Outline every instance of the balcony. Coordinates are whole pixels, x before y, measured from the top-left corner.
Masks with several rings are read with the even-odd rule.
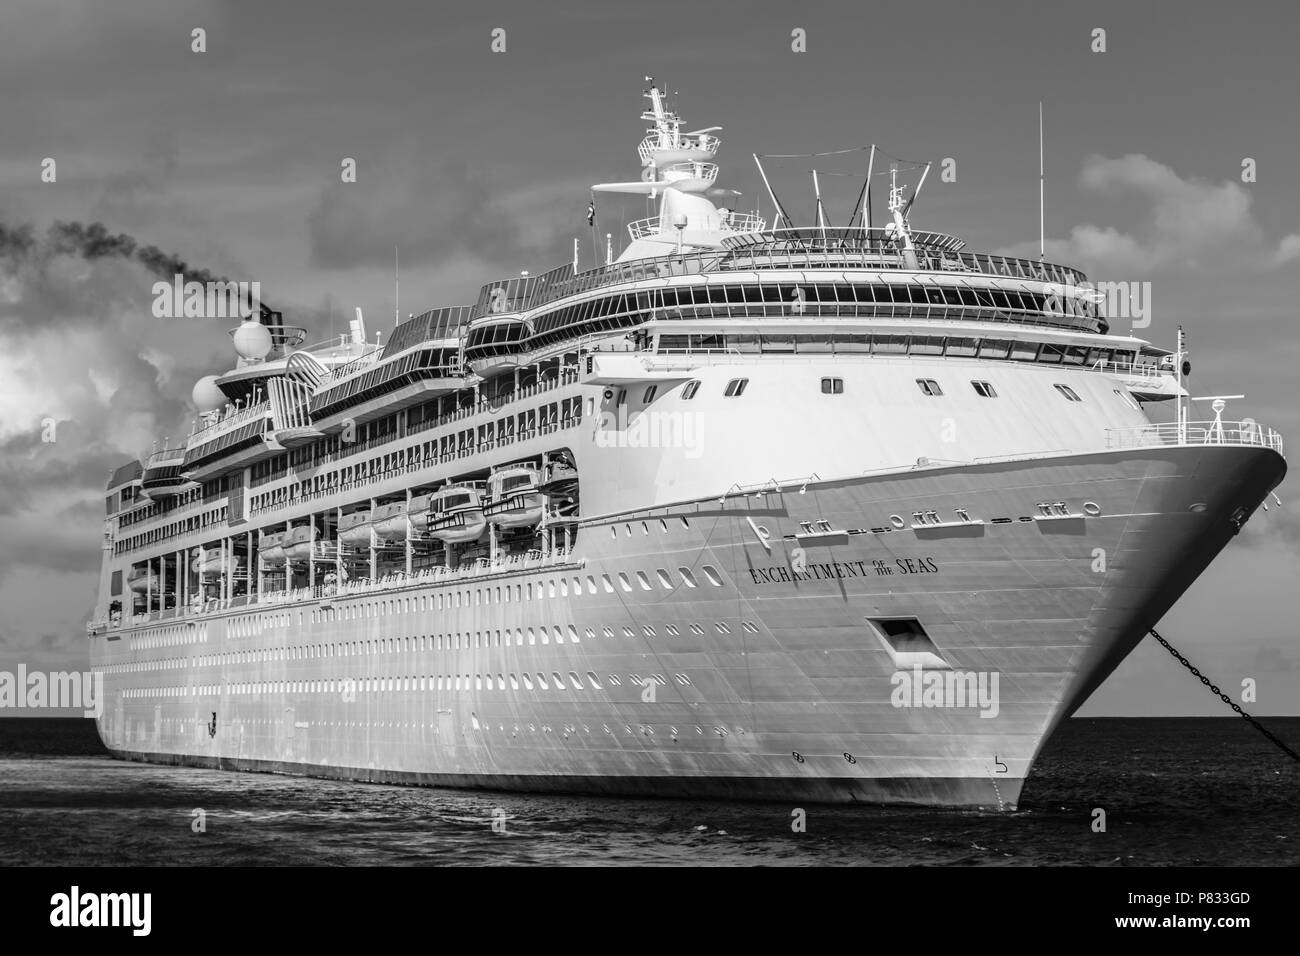
[[[713,186],[717,179],[719,168],[716,163],[692,162],[682,162],[665,166],[660,170],[662,183],[685,192],[701,192]]]
[[[192,485],[187,476],[182,473],[182,467],[186,451],[184,447],[162,449],[152,454],[148,459],[144,468],[142,480],[142,489],[151,499],[158,500],[173,497]]]
[[[653,165],[657,162],[678,162],[684,160],[699,160],[712,158],[720,149],[720,138],[702,133],[696,136],[678,136],[676,143],[667,140],[656,131],[645,137],[638,148],[638,154],[643,166]]]

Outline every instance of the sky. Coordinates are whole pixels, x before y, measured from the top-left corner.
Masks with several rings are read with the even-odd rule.
[[[232,365],[226,322],[152,316],[153,272],[139,255],[51,225],[93,222],[214,274],[261,284],[263,298],[323,340],[361,307],[372,329],[431,307],[471,302],[491,279],[569,262],[575,236],[590,266],[593,241],[585,221],[590,184],[636,178],[645,75],[667,85],[689,129],[723,125],[720,180],[771,217],[750,154],[811,153],[876,143],[891,156],[936,163],[911,215],[912,226],[960,235],[972,251],[1038,252],[1038,102],[1044,107],[1047,258],[1085,269],[1094,280],[1150,282],[1151,324],[1136,333],[1171,348],[1180,324],[1189,335],[1193,394],[1246,394],[1230,406],[1300,441],[1295,320],[1300,259],[1300,129],[1294,120],[1300,5],[1282,2],[1144,4],[737,2],[396,3],[7,0],[0,9],[0,578],[0,669],[82,669],[101,553],[104,484],[111,468],[189,430],[193,381]],[[1287,481],[1278,489],[1284,505],[1259,513],[1162,622],[1161,632],[1226,689],[1256,679],[1258,714],[1300,714],[1300,653],[1294,624],[1300,525]],[[1229,713],[1155,643],[1145,640],[1082,709],[1084,715]],[[816,160],[832,220],[846,218],[862,174],[859,154]],[[811,216],[810,160],[767,160],[770,175],[793,215]],[[600,197],[600,231],[622,236],[625,222],[647,214],[639,197]],[[400,302],[394,297],[394,247],[400,249]],[[343,160],[356,161],[356,182],[342,183]]]

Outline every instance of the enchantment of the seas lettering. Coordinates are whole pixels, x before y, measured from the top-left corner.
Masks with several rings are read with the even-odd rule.
[[[748,569],[755,584],[791,583],[801,581],[840,579],[877,575],[941,573],[932,556],[911,558],[896,558],[891,564],[882,559],[817,563],[806,563],[802,569],[793,569],[782,566]]]

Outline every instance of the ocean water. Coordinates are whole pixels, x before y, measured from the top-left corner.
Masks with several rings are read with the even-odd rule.
[[[792,831],[792,807],[786,805],[548,796],[385,786],[127,763],[107,757],[88,719],[0,719],[0,865],[924,865],[1007,866],[1300,865],[1300,767],[1236,717],[1219,718],[1071,719],[1048,745],[1026,786],[1019,811],[1008,813],[808,805],[805,832]],[[1300,745],[1300,718],[1272,718],[1265,725],[1293,746]],[[1106,832],[1093,832],[1094,808],[1106,810]],[[194,810],[203,810],[206,832],[193,832]]]

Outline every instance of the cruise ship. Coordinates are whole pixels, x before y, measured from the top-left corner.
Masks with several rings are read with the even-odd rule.
[[[431,309],[373,337],[359,309],[349,334],[315,346],[266,305],[233,330],[234,367],[195,384],[196,426],[185,442],[120,466],[107,483],[102,572],[89,637],[91,663],[106,685],[99,734],[115,756],[136,761],[378,782],[520,791],[1013,809],[1042,746],[1228,544],[1286,473],[1280,436],[1256,421],[1224,417],[1228,397],[1190,395],[1186,353],[1114,331],[1081,272],[1045,261],[966,251],[958,237],[912,228],[914,189],[869,166],[865,200],[845,225],[794,224],[772,192],[773,221],[719,204],[717,128],[687,131],[657,84],[647,91],[639,177],[593,187],[657,202],[658,216],[631,223],[622,253],[581,272],[572,264],[487,284],[472,303]]]

